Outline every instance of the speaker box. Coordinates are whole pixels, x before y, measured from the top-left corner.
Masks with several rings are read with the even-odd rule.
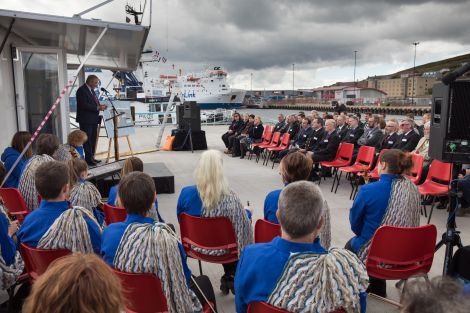
[[[174,129],[172,132],[172,136],[175,136],[173,143],[172,149],[176,151],[190,151],[191,149],[190,144],[189,137],[186,139],[188,132],[185,130],[178,129]],[[192,131],[193,150],[207,150],[207,144],[205,135],[205,131]]]
[[[192,131],[200,131],[201,129],[200,106],[194,101],[188,101],[180,105],[176,106],[176,116],[178,125],[180,129],[188,131],[190,127]]]
[[[430,133],[429,155],[432,159],[436,159],[447,162],[455,162],[467,164],[470,163],[470,81],[454,81],[448,85],[440,84],[434,85],[432,96],[432,115]]]

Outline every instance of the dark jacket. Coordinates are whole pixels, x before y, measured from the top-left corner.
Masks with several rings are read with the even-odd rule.
[[[261,124],[257,125],[253,125],[250,129],[249,133],[248,134],[249,138],[250,138],[254,141],[260,140],[262,137],[263,132],[264,130],[264,126]]]
[[[398,135],[396,132],[391,135],[386,135],[382,141],[381,149],[392,149],[393,145],[394,146],[398,139]]]
[[[346,108],[345,104],[341,103],[342,104],[337,105],[334,107],[334,111],[338,113],[339,115],[342,112],[346,112],[347,110],[347,106]]]
[[[290,134],[290,138],[295,138],[300,128],[300,127],[297,121],[291,124],[286,124],[286,125],[281,133],[288,133]]]
[[[314,151],[316,148],[319,142],[323,139],[325,132],[324,128],[320,128],[316,130],[312,128],[312,132],[307,140],[305,145],[305,149],[309,151]]]
[[[237,132],[238,135],[245,134],[243,135],[247,135],[252,127],[253,126],[253,122],[248,122],[244,124],[242,129],[239,133]]]
[[[331,161],[335,158],[337,150],[340,144],[340,139],[335,130],[330,134],[325,133],[325,135],[318,145],[316,150],[314,150],[313,159],[314,162]]]
[[[403,150],[401,151],[409,152],[413,151],[415,148],[420,139],[420,137],[418,133],[417,133],[413,130],[412,130],[407,134],[401,134],[398,138],[397,142],[394,144],[393,148]]]
[[[229,130],[231,130],[235,133],[242,130],[244,126],[244,122],[242,120],[238,120],[238,121],[233,120],[230,126],[229,125]]]
[[[358,126],[354,129],[349,129],[342,141],[348,143],[354,144],[354,147],[357,148],[359,147],[358,143],[357,143],[359,138],[361,137],[364,131],[364,129]]]
[[[18,188],[19,181],[24,167],[28,163],[28,159],[24,158],[19,161],[19,162],[13,171],[4,184],[3,188]],[[15,149],[11,147],[7,147],[4,151],[1,156],[1,160],[4,164],[6,172],[9,172],[17,158],[20,156],[20,152]]]
[[[304,149],[307,140],[313,132],[313,128],[309,127],[305,129],[304,128],[300,128],[300,129],[295,139],[295,140],[294,144],[300,148],[300,149]]]
[[[341,128],[340,130],[340,127],[335,128],[338,135],[339,137],[342,142],[345,137],[348,131],[348,127],[345,123]]]
[[[273,134],[275,132],[280,132],[284,129],[286,124],[285,120],[281,122],[278,122],[275,126],[273,130]]]
[[[77,108],[76,119],[77,122],[83,124],[98,124],[100,121],[98,105],[99,105],[93,96],[90,90],[86,84],[84,84],[80,87],[79,87],[76,93]]]
[[[383,138],[383,134],[382,130],[378,127],[375,127],[375,128],[364,130],[364,133],[358,141],[358,145],[363,146],[367,146],[374,147],[379,150],[382,143]]]

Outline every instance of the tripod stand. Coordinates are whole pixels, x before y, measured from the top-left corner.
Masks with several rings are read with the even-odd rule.
[[[182,144],[180,148],[178,148],[182,150],[186,144],[189,138],[189,140],[190,148],[192,153],[194,153],[193,145],[192,132],[191,125],[189,125],[188,131]]]
[[[457,175],[461,168],[461,164],[455,164],[455,170],[452,176],[451,187],[449,194],[449,210],[447,222],[446,227],[446,232],[442,234],[441,240],[437,243],[435,251],[439,250],[445,244],[445,255],[443,269],[443,275],[447,275],[451,273],[449,273],[449,266],[453,256],[453,249],[456,245],[459,249],[463,247],[460,236],[460,231],[457,231],[456,218],[455,214],[459,204],[459,200],[462,196],[462,192],[458,190],[458,179]]]

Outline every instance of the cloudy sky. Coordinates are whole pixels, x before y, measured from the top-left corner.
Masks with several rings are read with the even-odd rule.
[[[414,47],[411,43],[418,41],[416,61],[417,65],[470,52],[470,1],[449,0],[445,1],[363,0],[201,0],[154,0],[152,26],[147,44],[148,48],[156,49],[168,59],[167,65],[173,64],[187,72],[200,70],[206,65],[221,65],[229,71],[231,86],[250,89],[251,72],[253,89],[292,88],[292,64],[295,64],[295,88],[312,88],[340,81],[352,81],[354,69],[354,50],[357,50],[356,79],[363,79],[370,75],[388,74],[413,66]],[[0,8],[70,16],[92,6],[101,1],[27,0],[0,0]],[[83,17],[120,22],[125,20],[124,6],[126,2],[138,6],[146,1],[117,0]],[[148,15],[143,23],[148,25]]]

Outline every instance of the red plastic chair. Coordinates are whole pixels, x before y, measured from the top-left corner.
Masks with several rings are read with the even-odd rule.
[[[263,141],[260,143],[255,143],[251,144],[251,147],[250,152],[248,158],[251,160],[253,153],[253,149],[260,146],[260,145],[264,145],[269,144],[273,135],[272,130],[273,132],[273,127],[269,125],[266,125],[266,127],[264,129],[262,137]],[[257,158],[258,160],[258,155]]]
[[[167,301],[162,288],[161,282],[158,277],[150,273],[128,273],[113,269],[113,272],[120,278],[124,294],[127,301],[126,310],[127,313],[168,313]],[[212,311],[209,305],[204,305],[204,313],[208,313]]]
[[[281,133],[279,132],[275,132],[272,137],[271,142],[267,144],[263,144],[258,146],[259,149],[264,149],[276,147],[280,144],[281,137]],[[266,150],[264,150],[263,153],[263,165],[265,161],[267,156],[266,155]],[[259,161],[259,157],[258,156],[257,161]]]
[[[206,218],[193,216],[184,213],[179,215],[181,239],[183,247],[187,255],[198,260],[200,272],[202,276],[202,268],[201,261],[220,264],[232,263],[239,259],[238,250],[238,246],[235,233],[231,221],[225,217]],[[194,250],[194,247],[201,249],[212,250],[227,250],[227,253],[223,255],[208,255]]]
[[[2,199],[5,206],[11,215],[15,216],[21,225],[26,215],[30,213],[29,209],[28,209],[24,200],[20,192],[15,188],[0,188],[0,196]]]
[[[422,155],[413,153],[412,156],[413,167],[411,170],[410,175],[406,175],[413,183],[417,185],[419,182],[421,178],[423,167],[424,162],[424,158]]]
[[[366,266],[368,275],[377,278],[387,280],[404,280],[404,290],[406,287],[406,283],[407,279],[417,276],[424,276],[427,280],[427,274],[431,268],[433,260],[437,235],[437,230],[435,225],[428,224],[424,226],[412,228],[388,226],[382,226],[376,232],[372,240],[366,262]]]
[[[380,152],[378,157],[377,158],[375,166],[373,170],[368,172],[368,175],[369,179],[378,180],[380,179],[380,176],[378,172],[379,162],[380,159],[384,152],[388,151],[390,149],[382,149]],[[365,174],[362,172],[357,173],[358,176],[362,176]]]
[[[20,247],[20,253],[25,263],[26,270],[28,273],[31,282],[33,282],[41,275],[45,272],[50,264],[55,260],[68,255],[71,254],[71,251],[64,249],[60,249],[54,250],[33,248],[21,242]]]
[[[375,148],[367,146],[361,146],[358,152],[355,163],[351,166],[347,166],[339,168],[339,177],[336,178],[337,172],[335,176],[336,180],[336,186],[335,193],[336,193],[341,180],[341,176],[343,172],[354,175],[360,172],[365,171],[370,171],[373,165],[374,158],[375,154]],[[353,194],[356,188],[354,184],[355,179],[352,178],[351,181],[352,190],[351,192],[350,199],[353,199]]]
[[[106,224],[109,225],[113,223],[121,222],[125,221],[127,217],[127,213],[125,209],[124,208],[116,207],[110,205],[106,203],[103,206],[103,208],[104,216]]]
[[[433,160],[430,166],[425,182],[422,184],[417,186],[419,192],[423,197],[428,196],[432,197],[432,201],[431,210],[428,219],[428,223],[430,223],[431,218],[434,206],[434,201],[436,197],[447,195],[449,191],[449,185],[452,178],[452,163],[445,163],[438,160]],[[424,204],[423,207],[426,217],[426,208]]]
[[[276,236],[280,236],[281,234],[281,228],[279,224],[276,224],[263,219],[258,219],[255,225],[254,231],[255,243],[264,243],[271,242]]]
[[[280,145],[276,147],[270,147],[266,149],[268,152],[268,156],[266,159],[266,165],[268,164],[269,160],[274,153],[278,153],[289,148],[290,138],[290,134],[287,133],[282,136],[282,137]],[[272,168],[274,168],[275,161],[273,159]]]
[[[335,180],[337,179],[337,175],[338,168],[351,165],[354,148],[354,144],[348,143],[341,143],[338,148],[336,156],[333,161],[324,161],[320,162],[321,167],[330,168],[334,168],[333,174],[335,175],[331,189],[331,193],[335,184]]]
[[[277,308],[267,303],[263,302],[253,302],[249,304],[247,313],[293,313],[279,308]],[[331,313],[345,313],[346,311],[342,310],[344,309],[341,309],[330,312]]]

